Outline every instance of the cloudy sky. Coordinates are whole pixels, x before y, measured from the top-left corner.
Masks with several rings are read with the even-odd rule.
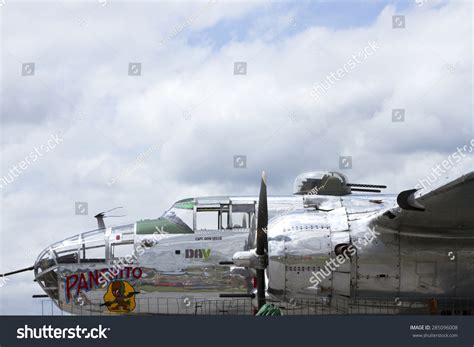
[[[267,170],[270,194],[292,194],[294,176],[301,172],[318,169],[340,170],[341,157],[348,157],[350,167],[342,167],[352,182],[386,184],[393,193],[416,186],[418,180],[431,173],[432,168],[473,138],[473,89],[472,4],[468,1],[303,1],[299,2],[269,1],[124,2],[108,0],[84,2],[17,2],[0,0],[1,28],[0,191],[0,273],[32,265],[39,252],[53,242],[96,227],[94,214],[113,207],[124,206],[126,217],[111,221],[117,224],[158,216],[177,199],[200,195],[257,194],[260,170]],[[32,272],[13,277],[0,287],[0,314],[41,314],[41,301],[30,297],[42,292],[32,281]],[[472,154],[467,156],[439,179],[448,180],[473,169]],[[88,202],[88,215],[76,215],[75,202]]]

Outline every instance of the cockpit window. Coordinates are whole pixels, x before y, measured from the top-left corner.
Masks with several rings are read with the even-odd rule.
[[[152,234],[156,233],[161,234],[186,234],[193,233],[193,209],[194,205],[193,200],[189,199],[176,202],[173,206],[160,217],[158,219],[148,220],[144,220],[137,222],[137,234]]]
[[[186,200],[188,201],[179,201],[175,203],[173,207],[177,208],[178,209],[184,209],[193,210],[194,204],[194,202],[190,200]]]
[[[218,230],[219,228],[219,216],[218,211],[199,211],[196,218],[197,220],[197,224],[196,229],[199,230]]]
[[[165,233],[169,232],[174,233],[193,233],[193,209],[186,208],[186,205],[183,209],[183,203],[176,203],[172,208],[165,212],[161,218],[167,221],[170,224],[165,224],[163,227],[163,232]],[[173,229],[178,229],[178,231],[167,231],[165,227],[169,227]]]
[[[232,204],[229,200],[222,202],[207,198],[202,201],[195,199],[187,199],[178,201],[158,219],[150,220],[145,220],[137,222],[136,234],[151,234],[155,233],[164,234],[179,234],[194,233],[194,231],[210,231],[221,230],[244,229],[249,229],[255,214],[255,201],[244,202],[240,201],[238,203]]]

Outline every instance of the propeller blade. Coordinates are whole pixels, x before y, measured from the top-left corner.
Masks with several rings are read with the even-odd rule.
[[[262,172],[262,177],[259,198],[258,209],[257,230],[257,234],[256,251],[257,255],[262,256],[266,255],[268,248],[268,243],[266,231],[268,224],[268,205],[267,198],[266,177],[265,172]],[[265,269],[256,269],[257,285],[257,292],[258,308],[260,309],[266,303],[265,296]]]
[[[268,210],[267,197],[266,176],[265,172],[262,172],[262,177],[260,190],[258,207],[257,228],[257,251],[256,251],[258,255],[264,255],[266,250],[268,249],[268,244],[266,231],[268,224]]]
[[[13,271],[8,273],[2,274],[0,274],[0,277],[4,277],[27,271],[30,271],[34,269],[34,266],[32,266],[30,267],[18,270]]]

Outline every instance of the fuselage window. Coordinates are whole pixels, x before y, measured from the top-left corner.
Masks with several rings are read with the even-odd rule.
[[[232,228],[248,228],[248,213],[242,212],[236,212],[232,213]]]
[[[218,230],[218,212],[216,211],[201,211],[197,212],[197,230]]]

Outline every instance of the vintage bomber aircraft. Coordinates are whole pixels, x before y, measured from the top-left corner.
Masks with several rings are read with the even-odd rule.
[[[474,237],[474,172],[461,177],[441,187],[428,191],[409,190],[396,195],[379,194],[384,186],[348,183],[345,176],[336,172],[321,171],[301,174],[296,178],[294,196],[266,197],[266,180],[263,174],[259,197],[209,197],[180,200],[159,218],[116,227],[104,227],[105,213],[98,214],[99,229],[77,235],[51,245],[41,252],[33,267],[8,273],[4,276],[28,270],[34,271],[36,281],[50,298],[63,310],[73,313],[92,314],[116,313],[195,314],[202,310],[209,312],[244,313],[235,302],[251,297],[256,308],[267,302],[276,302],[288,313],[324,310],[328,313],[346,311],[354,304],[376,307],[384,299],[383,313],[399,313],[406,309],[400,302],[410,302],[411,312],[437,305],[432,299],[473,297]],[[335,269],[327,270],[329,262],[346,257]],[[366,243],[368,230],[377,237]],[[391,307],[385,305],[387,299],[394,301]],[[306,305],[308,310],[297,310]],[[215,308],[205,307],[211,303]]]

